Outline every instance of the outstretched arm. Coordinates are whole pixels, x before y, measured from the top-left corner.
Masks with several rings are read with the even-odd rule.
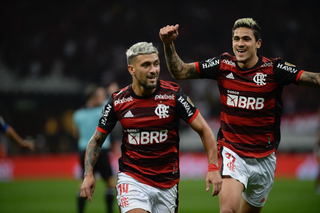
[[[84,172],[84,179],[81,188],[81,194],[80,192],[81,197],[86,198],[91,202],[91,197],[93,194],[96,186],[95,181],[93,174],[93,170],[94,166],[96,163],[101,150],[102,145],[106,138],[107,138],[108,134],[104,134],[96,130],[94,134],[91,138],[88,144],[86,149],[86,153],[84,163],[85,167]]]
[[[203,145],[207,155],[208,163],[209,167],[206,179],[206,190],[208,191],[210,188],[210,183],[213,184],[213,190],[212,194],[213,196],[218,195],[218,194],[221,190],[222,184],[222,180],[218,167],[218,154],[215,136],[214,135],[210,127],[204,119],[200,113],[199,113],[195,119],[190,123],[190,126],[198,133],[201,138]]]
[[[302,86],[309,87],[320,88],[320,73],[315,73],[306,71],[302,73],[298,81],[299,85]]]
[[[7,124],[3,119],[1,115],[0,116],[0,131],[4,132],[6,135],[8,137],[16,142],[16,143],[25,148],[27,148],[32,151],[34,151],[35,147],[35,143],[34,140],[26,140],[20,137],[18,133],[14,130],[14,128]]]
[[[171,26],[167,25],[167,26],[160,29],[159,35],[164,45],[164,49],[167,66],[169,71],[174,79],[195,79],[199,78],[199,76],[196,70],[196,68],[194,63],[185,63],[181,60],[176,51],[175,48],[173,41],[177,38],[179,25],[177,23],[175,26],[171,25]]]
[[[35,143],[34,140],[26,140],[20,137],[16,131],[10,126],[9,125],[5,134],[10,138],[12,139],[18,144],[22,147],[26,148],[32,151],[34,151],[35,147]]]

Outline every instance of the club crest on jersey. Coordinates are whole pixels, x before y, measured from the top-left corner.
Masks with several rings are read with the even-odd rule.
[[[155,113],[158,117],[159,116],[160,119],[164,118],[168,118],[169,116],[169,110],[168,112],[169,106],[167,106],[163,104],[158,104],[157,108],[155,109]]]
[[[253,77],[253,81],[259,86],[266,85],[266,78],[267,74],[259,73],[255,73],[257,74]]]

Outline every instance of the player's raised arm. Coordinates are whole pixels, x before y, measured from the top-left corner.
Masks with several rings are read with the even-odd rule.
[[[214,135],[210,127],[200,113],[199,113],[195,119],[190,123],[190,125],[199,135],[202,141],[204,149],[205,149],[207,155],[208,163],[208,171],[206,179],[206,190],[208,191],[210,188],[210,182],[213,186],[212,196],[218,195],[221,189],[222,185],[222,180],[221,176],[219,172],[218,161],[218,154],[215,136]]]
[[[298,82],[300,86],[310,87],[319,88],[320,88],[320,73],[315,73],[306,71],[301,74],[299,79]]]
[[[166,61],[167,66],[169,71],[174,79],[195,79],[199,78],[199,76],[197,72],[196,67],[194,63],[185,63],[181,60],[176,51],[175,48],[173,41],[177,38],[179,25],[177,23],[175,26],[171,25],[167,25],[167,26],[160,29],[159,34],[160,38],[162,41],[164,45],[164,49]]]
[[[91,202],[91,196],[93,195],[95,188],[96,185],[93,173],[93,168],[96,163],[101,150],[102,145],[106,138],[107,138],[108,134],[104,134],[96,130],[94,134],[91,138],[87,146],[84,165],[85,163],[84,179],[81,188],[81,194],[80,192],[81,197],[86,198]]]

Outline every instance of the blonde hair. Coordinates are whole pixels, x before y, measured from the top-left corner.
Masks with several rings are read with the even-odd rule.
[[[242,18],[237,20],[236,20],[232,29],[232,37],[235,29],[236,30],[238,28],[243,27],[251,29],[254,31],[254,35],[257,42],[260,38],[261,40],[261,29],[257,22],[251,18]]]
[[[132,59],[141,54],[150,54],[155,53],[159,54],[157,48],[153,46],[154,45],[150,42],[151,43],[145,42],[139,42],[133,45],[126,51],[127,61],[128,64],[131,64],[132,60]]]

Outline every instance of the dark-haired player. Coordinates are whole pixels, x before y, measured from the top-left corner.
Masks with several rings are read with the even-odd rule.
[[[282,112],[282,104],[281,97],[283,86],[293,83],[301,86],[320,87],[320,74],[304,71],[297,67],[278,58],[268,58],[258,55],[257,51],[261,46],[261,39],[260,28],[255,20],[248,18],[236,20],[232,30],[232,44],[234,56],[228,53],[202,61],[193,63],[184,63],[177,54],[173,41],[177,38],[179,25],[162,27],[159,34],[164,46],[167,65],[172,76],[176,79],[192,79],[205,78],[217,80],[220,92],[221,105],[220,128],[217,139],[222,157],[222,163],[221,172],[223,180],[222,190],[219,194],[220,206],[220,212],[260,212],[273,185],[276,162],[275,153],[280,141],[280,119]]]

